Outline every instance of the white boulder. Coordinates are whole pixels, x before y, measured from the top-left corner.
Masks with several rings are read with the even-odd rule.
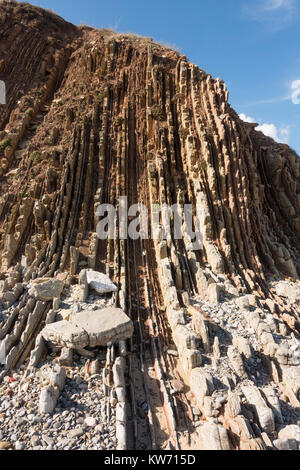
[[[94,271],[95,270],[89,269],[87,271],[86,269],[87,282],[90,288],[96,291],[96,292],[100,294],[104,294],[113,292],[117,292],[118,288],[115,285],[109,278],[109,277],[102,273]]]

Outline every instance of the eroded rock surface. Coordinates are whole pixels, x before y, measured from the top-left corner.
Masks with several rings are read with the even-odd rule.
[[[229,93],[224,82],[209,75],[179,53],[154,43],[151,39],[69,24],[53,13],[23,3],[7,2],[0,4],[0,79],[7,83],[7,106],[0,105],[0,379],[2,390],[0,416],[1,448],[66,448],[199,449],[299,449],[300,394],[300,296],[300,158],[294,151],[254,130],[255,125],[243,122],[229,105]],[[93,392],[101,382],[100,412],[115,426],[104,440],[97,430],[85,431],[97,418],[98,409],[83,417],[71,406],[69,435],[38,436],[42,429],[37,422],[37,434],[27,439],[31,421],[23,422],[23,401],[26,397],[26,386],[17,392],[12,381],[33,380],[37,369],[55,361],[65,366],[73,384],[66,384],[80,402],[79,379],[73,371],[79,354],[84,378],[94,371]],[[156,235],[162,232],[162,207],[177,205],[177,217],[185,204],[193,204],[193,224],[199,244],[193,244],[186,222],[181,225],[182,239],[155,237],[137,241],[123,236],[119,222],[113,223],[116,236],[109,240],[98,239],[99,207],[108,203],[120,209],[120,196],[127,196],[128,206],[143,202]],[[53,408],[58,395],[54,385],[46,382],[41,401],[43,410]],[[38,412],[39,392],[33,386],[34,412]],[[86,400],[98,399],[87,392]],[[15,417],[14,407],[22,413]]]

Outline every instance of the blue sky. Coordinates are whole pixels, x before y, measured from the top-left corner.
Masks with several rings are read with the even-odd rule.
[[[84,23],[97,28],[112,28],[119,32],[131,32],[151,37],[155,40],[175,46],[193,62],[214,76],[224,79],[230,91],[230,103],[245,119],[260,123],[261,130],[281,141],[286,142],[300,154],[300,0],[146,0],[87,0],[83,2],[79,0],[42,0],[29,2],[55,11],[69,21],[75,24]]]

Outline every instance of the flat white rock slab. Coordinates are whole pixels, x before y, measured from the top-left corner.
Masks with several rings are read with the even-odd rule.
[[[129,338],[133,335],[133,324],[131,320],[121,309],[115,308],[107,308],[95,311],[83,311],[73,315],[70,320],[77,327],[87,332],[89,339],[89,347],[103,346],[107,346],[108,343],[120,340],[125,340]]]
[[[96,292],[100,294],[104,294],[113,292],[117,292],[118,289],[116,285],[103,273],[97,272],[93,270],[86,270],[87,278],[87,282],[90,288],[95,290]]]
[[[84,311],[77,313],[73,313],[70,317],[69,321],[65,320],[59,321],[55,323],[47,325],[42,331],[42,335],[45,340],[63,348],[64,347],[75,349],[79,348],[82,349],[88,346],[92,347],[105,346],[109,343],[115,342],[119,340],[125,340],[129,338],[133,335],[133,324],[131,320],[121,309],[115,308],[106,308],[101,310],[91,311]]]

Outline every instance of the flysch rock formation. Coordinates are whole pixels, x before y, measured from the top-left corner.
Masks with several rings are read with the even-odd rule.
[[[0,106],[0,433],[0,449],[130,449],[289,450],[300,449],[300,427],[300,158],[293,150],[255,131],[255,125],[243,122],[229,104],[229,93],[223,81],[213,78],[177,52],[154,43],[151,39],[69,24],[55,14],[20,2],[0,3],[0,79],[6,83],[7,103]],[[149,208],[188,204],[200,211],[193,214],[195,230],[202,243],[195,252],[184,224],[181,238],[137,240],[121,237],[106,241],[98,239],[96,228],[100,219],[97,210],[102,203],[118,207],[120,196],[127,196],[128,205],[144,203],[159,233],[162,221]],[[109,334],[101,341],[107,308],[111,313]],[[110,293],[103,293],[102,284],[107,275]]]

